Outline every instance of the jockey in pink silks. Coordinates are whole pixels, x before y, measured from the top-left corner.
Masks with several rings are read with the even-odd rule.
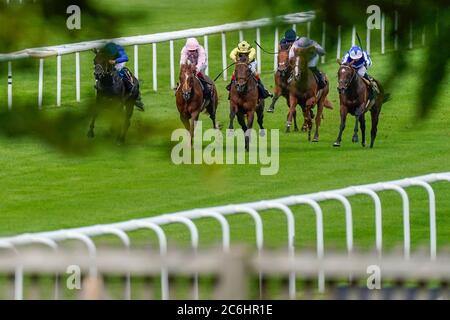
[[[181,50],[180,65],[185,64],[189,61],[191,63],[196,66],[196,71],[198,79],[201,81],[204,89],[204,95],[209,98],[210,94],[209,85],[212,81],[204,74],[207,67],[207,57],[205,49],[200,45],[196,38],[188,38],[185,45]]]

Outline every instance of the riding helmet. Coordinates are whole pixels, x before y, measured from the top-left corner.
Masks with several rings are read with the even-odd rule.
[[[239,53],[246,53],[250,52],[250,48],[251,48],[250,44],[246,41],[241,41],[238,45],[238,49]]]
[[[190,51],[193,51],[198,50],[199,46],[200,46],[196,38],[188,38],[186,42],[186,49]]]
[[[354,60],[356,60],[360,59],[363,55],[362,49],[361,48],[357,46],[353,46],[350,50],[350,58]]]
[[[118,49],[116,44],[112,42],[110,42],[106,44],[104,48],[105,53],[109,56],[114,57],[118,54]]]
[[[295,41],[297,37],[296,32],[292,29],[290,29],[285,32],[285,40],[289,42],[291,42]]]

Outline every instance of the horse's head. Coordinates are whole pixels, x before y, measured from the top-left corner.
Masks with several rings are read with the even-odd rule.
[[[192,94],[194,82],[195,72],[195,65],[189,62],[180,66],[180,75],[179,79],[181,85],[182,95],[185,101],[191,100],[190,99]]]
[[[95,50],[94,65],[94,75],[96,80],[103,81],[110,79],[112,83],[112,73],[113,67],[109,62],[107,58],[102,52],[101,50]]]
[[[278,53],[278,65],[277,69],[283,77],[285,76],[290,66],[289,63],[289,54],[287,50],[280,50]]]
[[[351,67],[352,63],[348,64],[340,64],[340,67],[338,71],[338,91],[340,94],[344,94],[348,89],[355,78],[356,74],[356,70]]]
[[[235,86],[238,93],[242,93],[246,91],[247,87],[247,83],[251,75],[251,71],[249,67],[248,61],[248,56],[246,55],[242,55],[239,60],[240,61],[235,64]]]

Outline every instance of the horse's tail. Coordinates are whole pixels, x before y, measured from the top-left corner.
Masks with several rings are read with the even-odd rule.
[[[383,99],[383,103],[385,103],[391,100],[391,94],[389,93],[385,93]]]

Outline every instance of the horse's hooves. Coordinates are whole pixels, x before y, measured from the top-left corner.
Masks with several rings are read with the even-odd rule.
[[[285,133],[289,133],[290,131],[290,127],[286,127],[286,129]]]
[[[298,132],[299,130],[298,126],[297,128],[296,126],[294,129],[294,132]]]
[[[268,107],[267,112],[272,113],[274,112],[274,109],[273,108],[269,108]]]
[[[302,127],[301,131],[303,132],[307,132],[307,129],[303,127]]]
[[[339,147],[342,145],[338,142],[334,142],[333,147]]]
[[[353,137],[352,140],[353,143],[357,143],[358,141],[358,137]]]
[[[92,131],[88,131],[87,137],[90,138],[94,138],[94,132]]]
[[[227,129],[227,133],[228,137],[232,137],[234,134],[234,129]]]
[[[266,134],[265,129],[261,129],[260,132],[260,137],[264,137]]]
[[[366,146],[366,144],[364,143],[362,143],[362,147],[365,148]]]
[[[319,138],[316,137],[311,141],[316,143],[319,142]]]

